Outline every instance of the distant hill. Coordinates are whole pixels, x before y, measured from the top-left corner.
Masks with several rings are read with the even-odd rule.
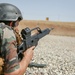
[[[52,35],[56,35],[67,36],[75,36],[75,22],[59,22],[47,21],[33,20],[24,20],[20,22],[19,29],[21,32],[21,28],[22,29],[26,27],[33,28],[38,26],[39,27],[42,29],[53,27],[55,29],[53,30],[52,30],[50,34]]]

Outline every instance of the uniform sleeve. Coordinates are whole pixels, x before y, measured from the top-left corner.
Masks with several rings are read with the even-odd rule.
[[[5,58],[4,56],[5,62],[4,69],[5,73],[9,73],[14,71],[19,68],[19,64],[17,52],[17,47],[15,33],[14,35],[13,30],[6,27],[6,28],[3,29],[3,36],[2,49],[3,50],[5,51],[5,55],[4,53]]]

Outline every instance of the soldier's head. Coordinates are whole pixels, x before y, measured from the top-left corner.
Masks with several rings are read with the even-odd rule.
[[[16,6],[8,3],[0,3],[0,22],[3,22],[8,25],[13,27],[17,25],[17,23],[23,19],[21,12]]]

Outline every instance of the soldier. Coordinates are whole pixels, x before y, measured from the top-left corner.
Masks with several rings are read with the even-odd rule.
[[[4,60],[4,66],[3,67],[4,75],[23,75],[25,72],[33,56],[33,49],[36,47],[34,46],[28,49],[23,53],[24,55],[23,59],[20,61],[19,61],[17,53],[17,43],[15,33],[14,35],[15,30],[17,27],[19,23],[23,18],[20,10],[15,6],[11,4],[5,3],[0,3],[0,58],[1,56]]]

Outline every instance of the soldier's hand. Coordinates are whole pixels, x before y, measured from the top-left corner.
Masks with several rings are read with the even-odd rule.
[[[31,47],[24,52],[24,57],[29,61],[32,59],[34,51],[33,51],[35,47],[36,46],[33,46]]]

